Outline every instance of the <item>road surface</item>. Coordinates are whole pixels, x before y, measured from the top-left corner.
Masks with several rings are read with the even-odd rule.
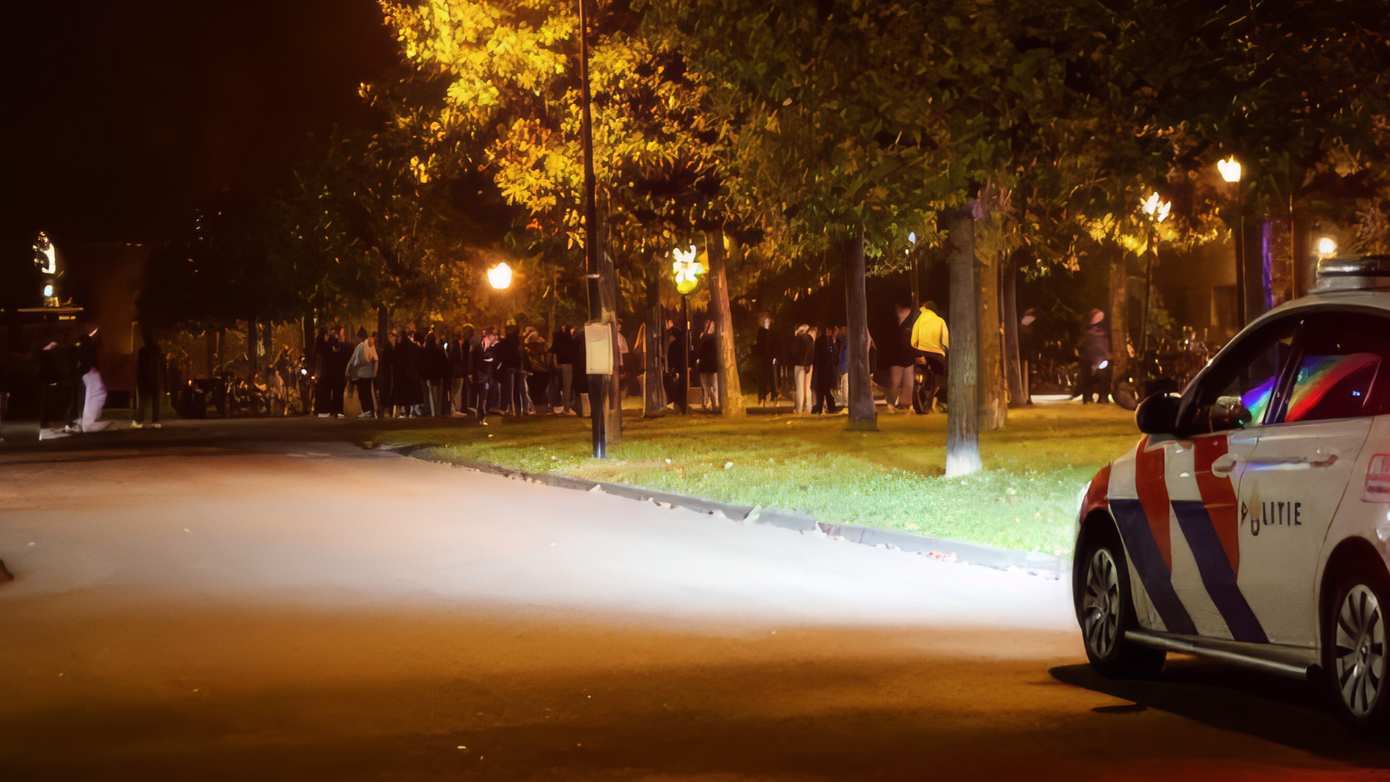
[[[298,422],[278,430],[252,426],[121,434],[0,452],[0,554],[18,579],[0,587],[0,778],[19,780],[828,780],[832,779],[1345,780],[1390,778],[1390,748],[1345,735],[1308,687],[1178,658],[1160,682],[1113,684],[1086,670],[1062,583],[763,528],[605,495],[542,487],[354,447],[332,431],[341,422]]]

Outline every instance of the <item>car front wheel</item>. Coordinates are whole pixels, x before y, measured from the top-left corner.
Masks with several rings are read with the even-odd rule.
[[[1125,639],[1125,630],[1135,628],[1133,604],[1123,550],[1114,539],[1104,539],[1094,543],[1087,548],[1077,590],[1077,612],[1087,656],[1092,666],[1105,675],[1119,677],[1146,677],[1156,675],[1162,668],[1165,658],[1164,651],[1141,646]]]

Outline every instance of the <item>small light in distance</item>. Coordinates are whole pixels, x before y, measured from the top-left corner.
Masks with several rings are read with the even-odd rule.
[[[1335,239],[1329,236],[1321,236],[1316,243],[1316,253],[1321,258],[1328,258],[1336,255],[1338,249],[1338,245]]]

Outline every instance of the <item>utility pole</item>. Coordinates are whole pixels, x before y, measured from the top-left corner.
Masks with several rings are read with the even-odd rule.
[[[591,103],[588,61],[586,0],[578,0],[581,97],[581,128],[584,174],[585,271],[589,318],[593,322],[601,317],[601,303],[599,285],[599,234],[595,196],[596,188],[593,163]],[[593,451],[594,458],[606,458],[606,436],[604,420],[604,377],[587,373],[590,405]]]

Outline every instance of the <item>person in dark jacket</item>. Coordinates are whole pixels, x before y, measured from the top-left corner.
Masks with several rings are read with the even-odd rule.
[[[443,415],[444,394],[443,386],[447,369],[447,358],[435,332],[431,330],[426,334],[420,357],[420,375],[425,391],[426,414],[436,417]]]
[[[813,414],[829,413],[834,415],[839,410],[832,393],[838,383],[838,352],[836,348],[836,329],[832,326],[824,326],[813,342],[813,365],[812,384],[814,403],[812,409]]]
[[[525,357],[519,328],[515,321],[509,321],[506,326],[504,337],[500,340],[497,351],[498,367],[500,374],[501,406],[504,412],[515,415],[524,415],[527,410],[525,394]]]
[[[889,366],[889,384],[886,396],[886,412],[892,413],[911,410],[914,397],[916,368],[916,351],[912,348],[911,337],[919,313],[905,301],[897,303],[896,310],[898,329],[894,332],[891,344],[885,346],[887,353],[884,357]]]
[[[40,429],[39,440],[57,439],[68,435],[75,418],[73,411],[75,363],[70,350],[58,339],[50,339],[39,352],[38,368]]]
[[[346,329],[339,327],[331,330],[321,346],[317,361],[318,373],[317,404],[318,418],[343,417],[343,398],[346,381],[346,367],[350,356],[346,343]]]
[[[683,412],[688,412],[689,364],[686,333],[683,325],[668,320],[667,331],[667,400]]]
[[[474,381],[478,393],[477,420],[485,425],[491,392],[496,384],[499,363],[498,354],[498,337],[494,328],[489,327],[484,329],[474,357]]]
[[[696,363],[701,389],[701,408],[706,411],[718,411],[719,405],[718,371],[719,359],[719,349],[716,326],[712,318],[705,322],[696,351]]]
[[[404,415],[410,417],[422,415],[424,399],[421,369],[422,363],[422,348],[418,341],[418,333],[411,329],[402,332],[398,348],[398,372],[395,391],[396,403],[401,408]]]
[[[1109,336],[1104,314],[1100,309],[1093,309],[1089,314],[1083,330],[1078,349],[1080,364],[1079,368],[1080,390],[1083,404],[1090,404],[1094,399],[1102,404],[1108,402],[1111,374]]]
[[[161,429],[160,417],[164,386],[164,357],[153,330],[146,328],[143,332],[142,346],[137,353],[137,370],[136,377],[137,399],[132,427],[137,429],[143,426],[146,406],[150,408],[150,428]]]
[[[468,374],[468,351],[467,338],[461,332],[446,337],[444,344],[448,367],[446,394],[446,415],[461,415],[466,406],[464,396],[466,381]]]
[[[782,351],[781,340],[772,329],[772,318],[765,313],[760,316],[759,325],[754,344],[753,351],[757,375],[759,403],[775,403],[779,395],[777,372]]]
[[[378,345],[379,366],[377,377],[377,395],[380,402],[381,416],[387,417],[396,415],[395,383],[399,374],[399,344],[397,332],[392,331],[387,334],[386,340]]]

